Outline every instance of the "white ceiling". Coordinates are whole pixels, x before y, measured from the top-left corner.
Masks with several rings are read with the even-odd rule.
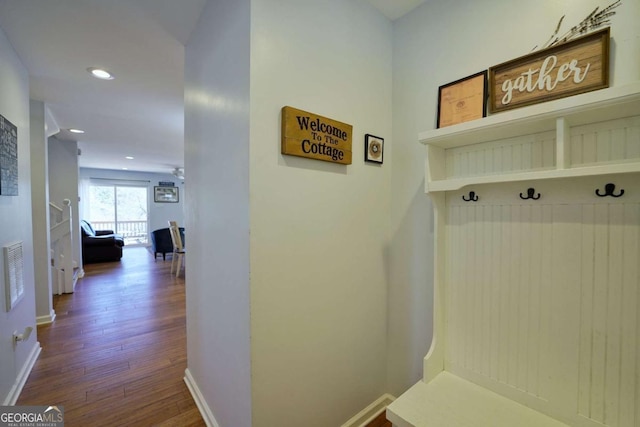
[[[32,99],[44,101],[61,130],[59,139],[77,140],[82,151],[80,166],[115,170],[125,167],[131,170],[155,172],[168,172],[183,165],[183,78],[184,46],[207,0],[0,0],[0,24],[30,74],[30,95]],[[393,21],[426,0],[368,0],[372,4]],[[115,80],[107,81],[95,79],[85,70],[89,67],[103,67],[114,74]],[[68,133],[68,128],[80,128],[86,131],[82,136]],[[135,160],[126,160],[124,156],[133,156]]]

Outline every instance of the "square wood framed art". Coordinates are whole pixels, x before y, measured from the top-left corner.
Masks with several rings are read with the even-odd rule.
[[[487,103],[488,96],[487,91],[487,69],[480,72],[444,85],[439,87],[438,94],[438,105],[437,128],[449,126],[481,118],[486,117]]]
[[[366,134],[364,146],[365,154],[364,158],[366,162],[370,162],[379,164],[383,164],[384,152],[384,139],[380,137],[370,134]]]

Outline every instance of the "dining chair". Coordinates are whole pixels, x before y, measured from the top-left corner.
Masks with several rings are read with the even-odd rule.
[[[177,260],[176,276],[178,278],[183,264],[183,259],[186,252],[181,238],[179,229],[177,221],[169,221],[170,233],[173,245],[173,251],[171,269],[170,271],[172,275],[174,270],[174,265],[176,265]]]

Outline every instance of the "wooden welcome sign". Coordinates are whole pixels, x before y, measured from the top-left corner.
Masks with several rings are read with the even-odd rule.
[[[600,31],[557,46],[521,57],[490,68],[489,73],[489,83],[491,96],[490,109],[492,113],[547,101],[608,87],[609,83],[609,28]]]
[[[352,163],[352,126],[341,122],[287,106],[282,108],[282,124],[281,153],[347,165]]]

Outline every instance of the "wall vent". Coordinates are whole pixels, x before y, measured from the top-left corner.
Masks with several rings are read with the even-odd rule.
[[[5,279],[6,301],[6,311],[9,312],[20,302],[24,295],[23,264],[23,257],[22,242],[17,242],[4,247]]]

